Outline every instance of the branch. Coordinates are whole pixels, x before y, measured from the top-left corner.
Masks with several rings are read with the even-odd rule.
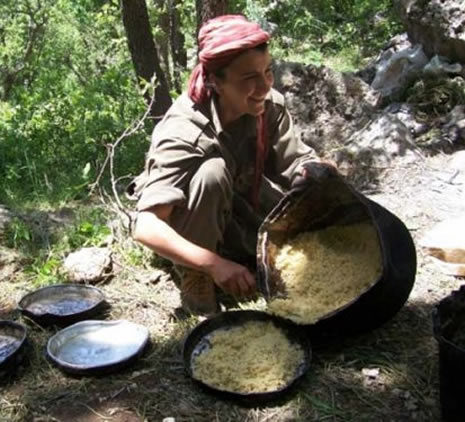
[[[124,131],[113,144],[107,144],[106,147],[108,152],[100,171],[94,183],[90,187],[90,194],[94,193],[100,182],[107,167],[109,167],[111,183],[112,193],[117,206],[117,209],[128,217],[129,221],[131,221],[131,217],[129,213],[123,205],[119,197],[116,186],[119,179],[115,179],[114,166],[114,158],[116,150],[121,142],[122,142],[127,138],[138,132],[150,114],[151,109],[155,99],[155,91],[151,98],[150,102],[143,115],[140,119],[134,122],[127,128]]]

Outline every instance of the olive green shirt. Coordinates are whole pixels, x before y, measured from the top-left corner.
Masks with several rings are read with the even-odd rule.
[[[218,116],[216,102],[213,97],[206,105],[197,105],[184,93],[174,103],[154,130],[143,173],[137,177],[128,189],[129,196],[137,200],[137,210],[142,211],[161,204],[171,204],[182,207],[186,202],[190,180],[202,162],[210,157],[219,156],[224,159],[234,181],[234,192],[248,199],[254,181],[257,128],[255,116],[245,115],[223,129]],[[289,189],[292,178],[299,164],[315,158],[314,151],[294,135],[292,120],[284,103],[284,97],[275,90],[270,90],[265,103],[265,116],[267,124],[267,133],[268,153],[265,161],[264,176],[285,191]]]

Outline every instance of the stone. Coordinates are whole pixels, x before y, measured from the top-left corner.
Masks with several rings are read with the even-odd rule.
[[[63,264],[63,269],[71,282],[94,283],[101,281],[109,277],[112,271],[112,264],[111,251],[107,248],[89,247],[87,248],[83,248],[68,255]]]
[[[426,253],[432,257],[435,264],[439,267],[442,272],[453,275],[460,276],[465,276],[465,215],[461,217],[445,220],[435,225],[420,241],[420,245]]]
[[[437,55],[446,57],[453,62],[465,63],[465,3],[461,0],[394,0],[401,19],[405,24],[410,41],[415,44],[418,43],[422,45],[426,54],[430,57]]]

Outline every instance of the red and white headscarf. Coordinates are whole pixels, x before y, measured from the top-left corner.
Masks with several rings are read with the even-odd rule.
[[[225,66],[241,53],[266,42],[270,39],[270,35],[265,31],[256,23],[248,21],[243,15],[224,15],[209,20],[202,26],[199,32],[198,42],[199,48],[199,62],[192,72],[190,78],[188,86],[188,95],[194,102],[199,104],[205,102],[210,96],[210,92],[206,85],[208,72],[213,72]]]
[[[201,28],[199,32],[199,62],[191,74],[188,87],[188,95],[198,105],[210,99],[211,93],[207,86],[207,79],[209,72],[214,72],[226,66],[239,55],[245,51],[265,43],[270,39],[270,35],[257,24],[249,21],[243,15],[223,15],[207,21]],[[257,117],[257,134],[255,176],[250,199],[254,209],[258,209],[258,198],[267,150],[267,144],[266,123],[263,115]]]

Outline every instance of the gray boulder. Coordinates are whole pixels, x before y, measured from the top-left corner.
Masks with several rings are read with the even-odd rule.
[[[462,0],[397,0],[395,1],[400,17],[405,25],[410,41],[414,44],[421,44],[426,54],[430,57],[437,55],[446,57],[452,62],[456,62],[465,63],[465,2]]]

